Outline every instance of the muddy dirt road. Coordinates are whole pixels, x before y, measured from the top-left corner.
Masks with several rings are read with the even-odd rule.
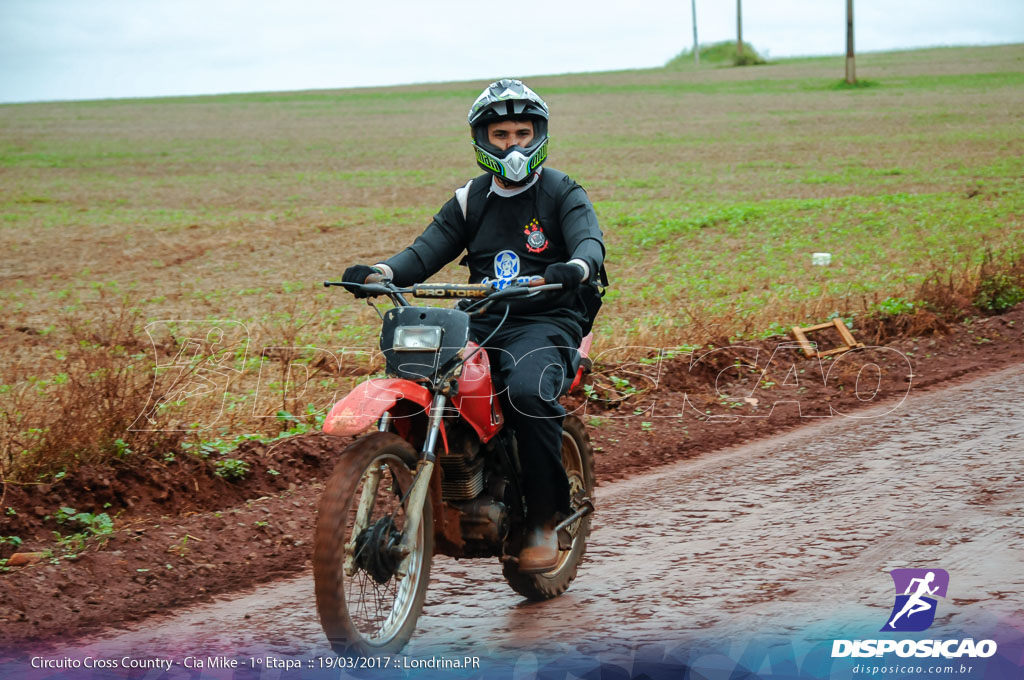
[[[934,634],[1024,623],[1024,364],[961,385],[857,413],[857,418],[828,418],[783,436],[709,455],[602,488],[588,558],[567,595],[546,603],[528,604],[503,584],[496,561],[436,559],[426,609],[408,652],[415,654],[543,651],[584,653],[675,640],[774,635],[857,638],[876,636],[894,600],[888,570],[897,567],[941,567],[950,573],[949,597],[939,603]],[[252,593],[151,621],[133,632],[110,634],[74,646],[78,653],[111,654],[130,650],[139,655],[176,657],[218,653],[233,656],[272,654],[312,657],[330,655],[314,612],[311,573]]]

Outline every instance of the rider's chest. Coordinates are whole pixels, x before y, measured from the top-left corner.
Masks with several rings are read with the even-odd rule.
[[[467,249],[471,264],[475,262],[479,266],[485,266],[499,253],[513,254],[527,268],[532,269],[556,262],[565,262],[567,256],[556,213],[537,205],[536,201],[523,200],[490,206],[485,212]]]

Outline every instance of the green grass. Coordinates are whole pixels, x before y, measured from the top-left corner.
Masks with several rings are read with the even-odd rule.
[[[679,204],[661,203],[657,210],[639,212],[630,204],[601,204],[602,212],[611,218],[606,222],[623,259],[648,262],[642,276],[628,279],[611,298],[624,309],[650,305],[648,298],[658,294],[657,288],[668,288],[670,296],[702,301],[703,310],[713,316],[748,315],[764,309],[773,314],[783,308],[822,296],[838,298],[912,289],[937,269],[952,263],[968,262],[979,265],[984,254],[978,245],[985,242],[997,250],[1013,247],[1019,239],[1019,224],[1014,221],[1024,210],[1024,201],[1018,192],[979,202],[959,193],[911,194],[906,193],[812,199],[776,199],[754,202]],[[832,252],[832,264],[826,268],[811,267],[811,252]],[[760,321],[767,326],[772,318],[762,316]]]
[[[569,172],[588,189],[605,232],[612,285],[598,325],[598,348],[632,344],[699,344],[710,330],[728,336],[759,333],[867,308],[886,299],[912,299],[917,285],[930,274],[979,266],[988,248],[1005,249],[1018,243],[1024,216],[1024,82],[1021,45],[858,55],[858,76],[871,87],[842,88],[843,60],[839,56],[784,60],[756,68],[670,68],[529,78],[551,107],[551,166]],[[55,355],[69,342],[64,318],[97,318],[126,296],[144,320],[229,319],[245,325],[252,343],[249,358],[235,361],[240,374],[221,427],[243,427],[255,404],[276,411],[287,399],[255,394],[262,346],[372,349],[380,323],[372,310],[339,291],[319,287],[351,263],[377,261],[410,243],[454,189],[476,174],[464,115],[483,83],[448,83],[392,88],[0,106],[0,246],[7,255],[0,291],[5,395],[15,394],[30,374],[42,382],[69,371]],[[320,376],[330,382],[302,399],[325,400],[359,376]],[[1010,282],[987,293],[991,305],[1000,306],[1019,295]],[[810,253],[832,252],[832,266],[811,268]],[[435,279],[465,280],[465,270],[452,264]],[[148,338],[138,352],[152,352]]]

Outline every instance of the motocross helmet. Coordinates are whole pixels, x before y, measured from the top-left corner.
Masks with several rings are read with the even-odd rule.
[[[518,185],[526,184],[548,156],[548,106],[538,95],[520,81],[513,79],[502,79],[489,85],[474,102],[468,116],[477,163],[481,168],[511,184]],[[501,149],[490,143],[488,136],[488,124],[506,120],[529,120],[533,123],[534,137],[527,148],[515,145],[507,149]]]

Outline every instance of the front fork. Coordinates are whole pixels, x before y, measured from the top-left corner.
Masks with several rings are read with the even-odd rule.
[[[423,510],[430,484],[432,473],[436,458],[435,450],[447,399],[446,394],[436,394],[433,398],[430,408],[428,419],[427,435],[421,458],[418,464],[406,506],[406,522],[404,527],[402,544],[404,556],[396,572],[396,576],[399,580],[407,575],[409,563],[412,556],[412,547],[422,522]],[[425,529],[432,532],[432,526]]]
[[[436,395],[431,405],[428,426],[427,446],[424,451],[424,457],[418,465],[413,484],[409,492],[406,515],[406,529],[403,536],[402,548],[403,558],[396,575],[401,578],[406,575],[410,551],[411,536],[415,535],[422,517],[422,509],[433,466],[434,455],[433,451],[440,427],[445,401],[444,395]],[[382,466],[376,466],[366,471],[366,479],[363,485],[356,511],[351,540],[346,546],[343,568],[350,578],[356,571],[355,557],[358,538],[368,525],[369,517],[375,503],[382,474]],[[392,415],[387,411],[379,420],[378,431],[385,432],[390,430]]]
[[[375,503],[376,498],[382,473],[382,466],[378,465],[367,470],[365,474],[366,478],[362,488],[351,535],[351,541],[345,546],[344,571],[350,577],[356,573],[355,558],[358,538],[367,527],[370,514]]]

